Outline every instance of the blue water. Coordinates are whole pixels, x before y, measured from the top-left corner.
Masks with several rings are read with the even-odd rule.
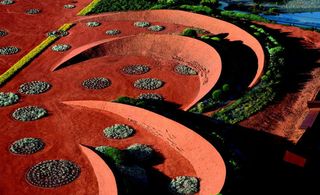
[[[291,25],[305,27],[311,28],[315,28],[320,29],[320,12],[304,12],[300,13],[285,13],[277,15],[264,15],[262,16],[270,20],[276,21],[277,23]]]

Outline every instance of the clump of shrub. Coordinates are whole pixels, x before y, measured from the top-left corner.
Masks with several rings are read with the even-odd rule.
[[[122,71],[123,73],[133,75],[137,75],[144,74],[150,71],[150,69],[147,65],[137,64],[135,65],[130,65],[123,68]]]
[[[64,5],[64,8],[67,9],[72,9],[76,7],[76,5],[71,4],[68,4]]]
[[[196,75],[199,73],[196,70],[191,67],[184,64],[180,64],[174,67],[176,68],[174,69],[176,73],[183,75]]]
[[[7,31],[0,29],[0,37],[3,37],[7,35],[9,33]]]
[[[54,51],[59,52],[63,52],[68,50],[72,47],[70,45],[66,44],[59,44],[52,46],[51,50],[52,49]]]
[[[195,29],[191,28],[185,28],[181,34],[183,36],[193,37],[193,38],[197,37],[197,31]]]
[[[160,94],[150,93],[143,93],[145,94],[140,94],[137,99],[144,100],[151,100],[162,101],[163,99],[163,98]]]
[[[12,115],[14,119],[21,121],[31,121],[39,119],[47,115],[47,111],[43,108],[35,106],[25,106],[27,107],[22,107],[15,110]]]
[[[133,183],[144,186],[147,186],[149,182],[149,181],[146,170],[143,168],[137,165],[121,165],[117,167],[121,175]]]
[[[45,147],[45,144],[41,139],[37,138],[22,138],[12,143],[9,150],[13,153],[16,154],[26,155],[35,153],[41,150]]]
[[[113,30],[107,30],[105,33],[108,35],[114,35],[112,36],[117,35],[121,33],[121,31],[116,29],[111,29]]]
[[[153,157],[155,152],[154,151],[150,146],[143,144],[137,144],[139,143],[131,145],[128,147],[127,147],[125,151],[126,151],[129,157],[135,161],[140,162],[148,161],[149,160]]]
[[[32,82],[28,82],[21,85],[20,86],[18,91],[21,93],[29,95],[35,94],[39,94],[43,93],[47,91],[51,88],[51,84],[47,82],[41,81],[30,81]]]
[[[238,19],[244,19],[254,21],[268,22],[270,21],[261,16],[254,14],[242,13],[234,11],[221,11],[221,15],[224,16],[225,16]]]
[[[188,176],[179,176],[173,179],[172,179],[169,185],[169,190],[172,194],[177,195],[192,195],[198,192],[199,190],[199,181],[196,177]]]
[[[14,46],[7,46],[5,47],[1,47],[0,50],[0,55],[12,55],[17,53],[21,50],[20,49]]]
[[[73,162],[66,160],[48,160],[39,163],[30,168],[27,173],[26,176],[27,181],[31,184],[35,186],[47,188],[50,188],[59,187],[70,183],[80,176],[80,167],[76,164]]]
[[[82,86],[88,89],[97,90],[106,88],[110,86],[111,85],[111,81],[109,79],[101,77],[95,77],[93,78],[88,79],[84,81],[83,80]]]
[[[16,2],[12,0],[2,0],[1,2],[0,0],[0,4],[4,5],[8,5],[13,4]]]
[[[2,92],[0,92],[0,107],[8,106],[14,104],[18,102],[19,98],[19,96],[11,92],[6,93]]]
[[[101,23],[94,21],[90,21],[85,24],[89,27],[96,27],[101,25]]]
[[[201,5],[209,7],[217,7],[219,4],[219,0],[201,0],[200,2],[200,6]]]
[[[213,11],[210,7],[199,5],[182,5],[178,7],[180,8],[180,9],[193,12],[198,13],[209,15],[210,15],[214,12]]]
[[[47,36],[50,37],[63,37],[68,35],[69,33],[67,31],[61,30],[53,30],[55,31],[51,31],[47,33]]]
[[[151,24],[149,22],[145,21],[138,21],[134,23],[134,26],[137,27],[142,28],[149,27]]]
[[[34,9],[29,9],[24,12],[31,15],[38,14],[42,11],[39,9],[38,9],[32,8]]]
[[[119,165],[124,163],[125,161],[125,157],[124,153],[120,150],[116,148],[109,146],[99,146],[95,148],[95,150],[101,153],[105,157],[109,160],[116,165]]]
[[[149,26],[148,29],[148,30],[152,31],[157,32],[164,30],[166,28],[164,26],[156,25],[151,25],[153,26]]]
[[[138,80],[134,82],[134,87],[139,89],[146,90],[154,90],[159,88],[163,86],[164,84],[164,82],[158,79],[154,78],[146,78],[142,79],[138,79]]]
[[[113,125],[104,129],[104,134],[107,138],[118,139],[122,139],[130,137],[135,133],[135,130],[129,126],[128,126],[124,124],[116,124],[114,125]]]

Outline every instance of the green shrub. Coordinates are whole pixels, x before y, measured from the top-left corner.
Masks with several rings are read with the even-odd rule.
[[[125,157],[124,153],[120,150],[116,148],[108,146],[99,146],[94,149],[102,154],[109,160],[116,165],[119,165],[124,163],[125,161]]]
[[[206,14],[206,15],[210,15],[214,12],[213,11],[210,7],[205,6],[187,5],[182,5],[178,7],[183,10],[190,11],[197,13]]]
[[[193,38],[197,37],[197,31],[195,29],[189,28],[185,28],[187,29],[184,29],[181,35],[184,36],[193,37]]]
[[[219,1],[217,0],[201,0],[200,3],[200,5],[211,7],[217,7],[219,5]]]
[[[217,100],[216,101],[220,100],[220,99],[222,95],[222,90],[220,89],[216,89],[218,90],[215,90],[212,92],[212,96],[213,100]]]
[[[270,22],[270,21],[266,19],[261,16],[255,14],[239,13],[241,12],[231,11],[221,11],[221,15],[224,16],[225,16],[238,19],[245,19],[253,21]]]
[[[230,85],[228,84],[224,84],[222,87],[222,91],[225,92],[229,92],[230,90]]]

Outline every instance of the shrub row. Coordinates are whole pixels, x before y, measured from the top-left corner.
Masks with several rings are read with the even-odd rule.
[[[221,11],[221,15],[224,16],[225,16],[236,19],[242,19],[242,20],[244,19],[253,21],[270,22],[270,21],[261,16],[254,14],[242,13],[234,11]]]

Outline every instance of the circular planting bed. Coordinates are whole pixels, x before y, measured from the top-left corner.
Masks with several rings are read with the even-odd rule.
[[[134,26],[137,27],[142,28],[149,27],[151,24],[149,22],[145,21],[138,21],[134,23]]]
[[[136,88],[144,90],[154,90],[159,88],[163,86],[164,84],[164,82],[158,79],[154,78],[146,78],[142,79],[137,79],[139,80],[135,81],[134,86]]]
[[[60,44],[52,46],[52,50],[58,52],[63,52],[68,50],[72,47],[70,45],[66,44]]]
[[[13,104],[17,103],[19,99],[18,95],[15,94],[11,92],[6,93],[2,92],[0,92],[0,107],[8,106]]]
[[[153,157],[154,153],[154,151],[150,146],[143,144],[133,144],[126,148],[126,151],[130,157],[132,159],[140,162],[149,160]]]
[[[0,37],[3,37],[7,35],[8,33],[8,32],[2,29],[0,29]]]
[[[117,35],[121,33],[121,31],[116,29],[112,29],[114,30],[107,30],[105,33],[108,35]]]
[[[103,132],[104,132],[105,137],[115,139],[122,139],[130,137],[134,134],[135,130],[132,128],[126,125],[122,124],[115,124],[115,125],[105,128]]]
[[[31,121],[39,119],[43,117],[47,114],[47,111],[44,109],[40,107],[34,106],[28,106],[20,108],[19,108],[14,111],[12,115],[14,119],[21,121]]]
[[[4,5],[8,5],[16,3],[12,0],[2,0],[1,2],[0,0],[0,4]]]
[[[176,73],[183,75],[196,75],[199,73],[196,70],[191,67],[188,66],[183,64],[178,64],[180,65],[177,65],[174,69]]]
[[[86,25],[89,27],[96,27],[101,25],[101,23],[94,21],[89,21],[91,22],[87,22]]]
[[[164,30],[166,28],[163,26],[158,25],[154,25],[149,27],[148,26],[148,30],[152,31],[157,32]]]
[[[51,85],[49,83],[41,81],[33,81],[25,83],[19,86],[19,92],[25,94],[29,95],[34,94],[40,94],[45,92],[50,89]]]
[[[150,68],[148,66],[144,65],[136,64],[138,65],[130,65],[123,68],[122,71],[123,73],[133,75],[137,75],[144,74],[150,71]]]
[[[192,195],[198,192],[199,190],[199,182],[197,178],[196,177],[186,176],[178,176],[171,181],[169,185],[169,190],[172,194],[179,195]]]
[[[21,50],[19,48],[12,46],[8,46],[6,47],[1,47],[0,50],[0,55],[12,55],[17,53]]]
[[[10,152],[14,153],[15,154],[19,154],[23,155],[32,154],[37,152],[43,149],[45,145],[43,141],[41,139],[35,138],[24,138],[20,139],[11,144],[10,148]]]
[[[29,9],[25,11],[26,14],[35,15],[33,14],[38,14],[42,11],[39,9],[38,9],[32,8],[34,9]]]
[[[67,31],[59,30],[54,30],[56,31],[52,31],[47,33],[47,36],[62,37],[67,36],[69,33]]]
[[[68,184],[75,180],[80,174],[80,167],[74,163],[70,161],[66,160],[48,160],[39,163],[33,166],[27,173],[26,177],[27,181],[31,184],[39,187],[52,188],[57,187]]]
[[[64,5],[64,8],[67,9],[72,9],[76,7],[75,5],[71,4],[68,4]]]
[[[111,81],[109,79],[101,77],[94,77],[96,78],[91,78],[84,81],[83,80],[82,86],[88,89],[90,89],[97,90],[106,88],[110,86],[111,85]]]
[[[150,93],[146,93],[144,94],[140,94],[138,97],[138,99],[145,100],[153,100],[162,101],[163,99],[163,98],[160,94]]]

